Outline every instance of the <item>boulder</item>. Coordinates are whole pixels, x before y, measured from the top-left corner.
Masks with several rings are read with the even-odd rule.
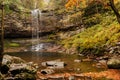
[[[22,59],[18,57],[6,55],[4,55],[3,58],[2,64],[5,65],[3,64],[8,65],[12,63],[22,63],[26,62]]]
[[[16,76],[13,77],[6,77],[6,78],[4,78],[4,80],[36,80],[36,78],[35,75],[32,74],[29,74],[29,73],[21,73],[16,75]],[[3,79],[2,80],[3,80]]]
[[[41,70],[41,73],[44,74],[50,74],[54,73],[54,70],[52,69],[45,69]]]
[[[30,65],[23,63],[25,64],[21,63],[23,64],[11,64],[10,66],[10,70],[9,70],[12,75],[16,75],[17,74],[26,72],[31,74],[35,74],[37,70],[37,69],[33,67]]]
[[[1,73],[3,74],[7,74],[9,70],[9,66],[7,65],[2,65],[0,69]]]
[[[120,69],[120,57],[114,56],[116,57],[112,57],[112,58],[108,60],[107,64],[108,68],[113,69]]]
[[[88,62],[92,61],[92,59],[86,58],[87,59],[82,59],[83,62]]]
[[[14,64],[19,64],[24,63],[26,62],[22,59],[18,57],[6,55],[4,55],[3,58],[2,65],[0,70],[2,74],[7,74],[9,70],[10,72],[12,68],[11,66]],[[18,68],[20,66],[16,66],[13,68]]]
[[[65,64],[63,61],[55,60],[54,61],[50,61],[42,62],[41,65],[44,66],[51,68],[64,68]]]
[[[28,73],[19,73],[21,74],[17,74],[15,77],[17,78],[14,80],[36,80],[36,76],[32,74]]]
[[[97,68],[107,68],[107,60],[99,60],[97,64],[96,65]]]
[[[71,80],[75,80],[75,77],[73,76],[69,76],[69,78],[67,79]]]
[[[111,54],[118,54],[119,56],[120,52],[120,42],[116,43],[114,46],[110,46],[108,49],[108,52]]]
[[[33,64],[33,62],[26,63],[25,61],[18,57],[6,55],[4,55],[1,69],[1,73],[5,75],[4,79],[1,79],[1,76],[0,79],[1,80],[36,80],[36,77],[35,76],[37,71],[38,65],[37,64]]]
[[[73,61],[78,63],[82,62],[82,60],[76,59]]]

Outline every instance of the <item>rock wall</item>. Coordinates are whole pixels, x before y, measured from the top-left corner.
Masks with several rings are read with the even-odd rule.
[[[31,14],[19,13],[13,12],[9,14],[6,14],[4,21],[5,33],[5,37],[8,38],[14,38],[31,37],[32,33],[32,28],[34,29],[32,25],[32,18]],[[49,34],[55,30],[56,30],[56,27],[60,26],[58,25],[59,23],[59,17],[56,16],[53,12],[54,11],[43,11],[41,17],[40,16],[39,27],[40,34],[41,32],[43,36],[43,34],[46,34],[44,35]],[[1,20],[0,22],[1,24]]]

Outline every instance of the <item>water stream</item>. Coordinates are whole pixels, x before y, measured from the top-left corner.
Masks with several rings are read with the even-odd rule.
[[[38,64],[40,68],[38,69],[44,69],[43,65],[42,67],[41,64],[42,62],[47,61],[57,60],[60,59],[60,60],[65,62],[67,64],[64,68],[59,70],[58,73],[59,71],[62,72],[73,72],[77,73],[86,72],[98,72],[105,69],[101,68],[96,68],[95,66],[91,66],[97,62],[92,61],[80,62],[81,63],[75,62],[73,61],[76,59],[83,59],[86,57],[81,57],[78,55],[61,54],[57,53],[43,52],[38,52],[40,53],[36,52],[18,52],[16,53],[11,53],[13,54],[9,53],[7,53],[13,56],[21,57],[23,59],[28,62],[33,62]],[[36,55],[37,53],[37,57]]]
[[[39,44],[40,37],[39,33],[40,29],[41,26],[42,28],[41,23],[42,25],[41,20],[42,14],[40,10],[38,9],[33,10],[31,11],[32,15],[32,49],[30,50],[34,51],[38,51],[43,48],[41,47],[44,45],[39,45],[40,43]],[[37,45],[36,46],[36,44],[37,44]]]

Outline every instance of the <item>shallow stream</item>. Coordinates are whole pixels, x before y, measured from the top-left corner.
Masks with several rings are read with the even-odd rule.
[[[7,52],[5,53],[13,56],[16,56],[21,58],[28,62],[33,62],[38,64],[40,68],[38,69],[42,69],[46,68],[42,66],[41,63],[47,61],[51,61],[59,59],[67,64],[63,69],[59,69],[58,71],[61,72],[73,72],[77,73],[86,72],[97,72],[105,70],[104,68],[98,68],[94,66],[97,62],[93,61],[83,61],[78,62],[74,61],[77,60],[88,59],[85,57],[83,57],[79,55],[75,54],[58,53],[43,52],[40,52],[32,51],[28,50],[27,52],[21,51],[23,52]],[[11,41],[13,44],[13,42],[20,45],[21,48],[21,46],[24,47],[29,47],[30,50],[30,47],[26,44],[30,44],[32,42],[28,40],[20,40],[22,39],[18,40],[18,39],[16,40],[10,40],[7,42],[6,43],[10,42],[9,43],[10,45]],[[47,48],[50,48],[47,46],[50,46],[50,44],[42,43],[45,45],[46,45]],[[18,49],[20,47],[14,47],[14,49]]]
[[[75,60],[85,59],[84,58],[86,57],[82,57],[78,55],[73,54],[75,55],[65,54],[56,53],[42,52],[18,52],[16,53],[6,53],[13,56],[15,56],[20,57],[26,61],[29,62],[33,62],[38,64],[40,68],[39,69],[45,68],[41,66],[41,63],[45,61],[50,61],[54,60],[59,59],[67,64],[63,69],[59,69],[58,72],[73,72],[77,73],[86,72],[97,72],[105,70],[101,68],[97,68],[94,66],[93,65],[97,62],[93,61],[89,61],[79,62],[75,62]]]

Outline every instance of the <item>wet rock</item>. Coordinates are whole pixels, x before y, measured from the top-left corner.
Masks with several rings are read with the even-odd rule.
[[[36,79],[35,75],[27,73],[22,73],[18,74],[16,76],[12,77],[7,77],[3,80],[36,80]]]
[[[64,68],[65,64],[64,62],[57,60],[53,61],[50,61],[42,62],[41,65],[44,66],[52,68]]]
[[[14,77],[8,77],[4,78],[4,80],[16,80],[16,78]]]
[[[71,49],[66,49],[65,53],[69,54],[73,54],[78,53],[76,49],[77,48],[69,48]]]
[[[36,80],[36,79],[35,75],[28,73],[19,73],[21,74],[17,74],[15,77],[17,78],[14,80]]]
[[[107,60],[102,60],[98,61],[98,63],[96,65],[97,68],[107,68]]]
[[[86,58],[87,59],[82,59],[83,62],[87,62],[92,61],[92,59]]]
[[[73,61],[78,63],[82,62],[82,60],[76,59]]]
[[[98,68],[101,68],[101,64],[99,63],[98,62],[95,66]]]
[[[108,52],[111,54],[120,54],[120,42],[116,43],[116,45],[112,46],[111,45],[108,49]]]
[[[29,65],[25,64],[11,64],[10,66],[10,70],[8,71],[10,71],[12,75],[14,75],[25,72],[32,74],[36,73],[37,70],[35,70],[37,69]]]
[[[107,64],[108,68],[113,69],[120,69],[120,57],[114,56],[116,57],[112,57],[112,58],[108,60]]]
[[[13,75],[20,74],[18,73],[24,72],[27,70],[25,68],[28,66],[21,64],[11,64],[10,67],[10,73]]]
[[[107,68],[107,60],[99,60],[97,64],[96,65],[97,68]]]
[[[42,72],[40,73],[45,74],[51,74],[55,72],[53,69],[44,69],[40,71]]]
[[[71,80],[75,80],[75,77],[73,76],[69,76],[69,78],[67,79]]]
[[[9,70],[9,66],[7,65],[2,65],[0,70],[2,74],[7,74]]]
[[[26,63],[25,61],[18,57],[11,56],[7,55],[6,54],[3,58],[3,63],[2,61],[3,65],[1,68],[1,73],[7,76],[2,80],[35,80],[37,79],[35,77],[36,73],[38,66],[37,68],[38,65],[37,64],[33,64],[33,62]],[[1,80],[3,79],[0,79]]]
[[[103,56],[101,57],[97,57],[96,60],[108,60],[110,58],[107,56]]]
[[[82,54],[77,54],[82,57],[83,56],[85,55]]]
[[[22,59],[18,57],[6,55],[4,55],[3,58],[2,64],[6,64],[4,65],[8,64],[6,65],[13,63],[22,63],[26,62]]]
[[[107,63],[107,60],[100,60],[99,63],[103,64],[103,65]]]
[[[63,48],[59,45],[60,46],[57,45],[55,45],[50,47],[46,50],[49,52],[57,52],[61,53],[64,52],[60,49]]]

